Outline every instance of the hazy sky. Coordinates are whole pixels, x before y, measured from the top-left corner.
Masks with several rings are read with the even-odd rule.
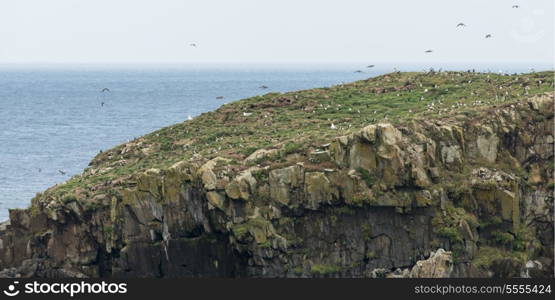
[[[390,0],[386,1],[352,0],[195,0],[0,0],[0,63],[265,63],[384,62],[539,62],[552,64],[554,56],[554,0],[432,0],[410,1]],[[460,21],[468,25],[463,28],[455,28]],[[493,38],[485,40],[485,34],[492,34]],[[189,43],[198,43],[198,48],[190,47]],[[428,49],[435,50],[430,55],[423,52]],[[521,5],[517,10],[511,7],[516,4]]]

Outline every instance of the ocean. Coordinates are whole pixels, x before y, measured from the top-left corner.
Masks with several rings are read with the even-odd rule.
[[[132,66],[112,67],[108,66],[16,67],[0,67],[0,221],[8,219],[8,208],[26,208],[35,194],[80,173],[97,153],[155,130],[217,108],[227,102],[270,92],[282,92],[327,86],[364,79],[392,71],[394,65],[369,69],[362,65],[346,65],[342,66],[272,67],[242,67],[238,66],[222,68],[215,66],[202,67]],[[507,71],[528,72],[530,67],[514,67]],[[426,68],[411,66],[415,70],[421,70]],[[364,73],[355,73],[358,68]],[[265,84],[268,89],[260,89]],[[105,87],[110,90],[102,92]]]

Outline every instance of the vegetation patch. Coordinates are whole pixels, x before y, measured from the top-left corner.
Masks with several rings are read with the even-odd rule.
[[[342,269],[340,266],[328,264],[313,264],[311,267],[311,274],[326,275],[340,272]]]

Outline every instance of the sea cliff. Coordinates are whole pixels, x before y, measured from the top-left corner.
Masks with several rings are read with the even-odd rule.
[[[29,208],[10,210],[10,220],[0,226],[0,275],[4,277],[423,277],[553,277],[553,155],[554,149],[553,72],[512,75],[433,71],[426,73],[395,73],[339,86],[280,94],[272,93],[231,103],[185,122],[168,127],[96,155],[84,172],[35,196]]]

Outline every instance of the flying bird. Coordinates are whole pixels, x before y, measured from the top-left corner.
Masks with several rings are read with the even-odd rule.
[[[225,97],[221,96],[217,96],[216,99],[222,99]]]
[[[492,38],[492,35],[490,34],[488,34],[484,37],[487,39],[488,38]]]
[[[103,92],[110,92],[112,91],[108,88],[104,88],[100,91]]]
[[[260,88],[262,89],[266,89],[269,87],[265,85],[261,85]]]
[[[58,172],[62,175],[66,175],[66,172],[61,170],[58,170]]]
[[[512,8],[519,8],[519,5],[513,5]]]
[[[102,108],[105,104],[105,102],[101,102],[101,106]]]
[[[367,68],[372,68],[376,65],[368,65]]]
[[[193,47],[197,47],[197,44],[195,43],[190,43],[189,46]]]
[[[353,72],[357,73],[363,73],[363,71],[359,70],[357,70]]]
[[[434,51],[432,50],[426,50],[425,53],[431,53]]]
[[[456,27],[458,28],[459,27],[466,27],[466,24],[465,24],[461,22],[459,23],[458,23]]]

